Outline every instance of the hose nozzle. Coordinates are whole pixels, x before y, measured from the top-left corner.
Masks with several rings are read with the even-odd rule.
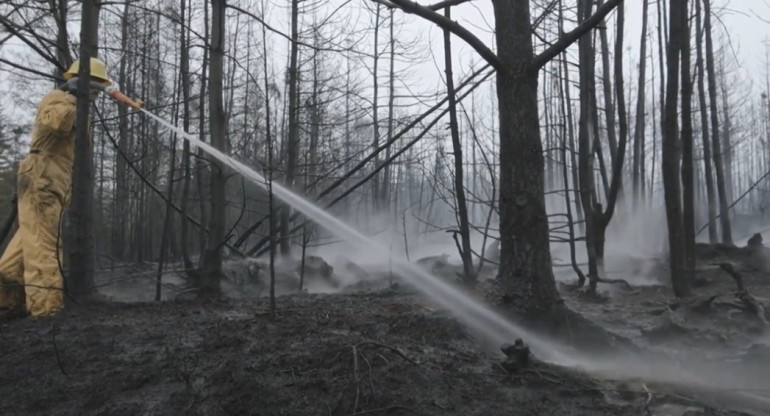
[[[104,92],[117,101],[125,104],[136,109],[141,109],[143,106],[143,102],[140,100],[134,100],[128,97],[121,92],[113,86],[107,86],[104,88]]]

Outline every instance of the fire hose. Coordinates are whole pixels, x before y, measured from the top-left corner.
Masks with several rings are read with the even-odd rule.
[[[143,105],[142,101],[138,100],[134,100],[125,95],[116,87],[112,85],[108,86],[102,83],[95,81],[90,81],[90,87],[101,90],[114,100],[137,109],[141,109]],[[18,217],[18,196],[15,192],[11,201],[11,210],[0,228],[0,245],[5,244]],[[72,93],[76,93],[78,78],[76,77],[69,80],[59,88]]]

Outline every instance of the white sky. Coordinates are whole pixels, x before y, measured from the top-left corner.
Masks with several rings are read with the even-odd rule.
[[[742,71],[741,78],[753,80],[755,90],[764,84],[765,70],[765,42],[770,36],[770,2],[766,0],[714,0],[714,10],[718,12],[720,19],[714,21],[716,30],[724,28],[730,36],[731,45],[736,52]],[[410,80],[403,80],[410,85],[420,85],[429,90],[441,89],[443,73],[442,32],[436,26],[417,17],[397,12],[404,21],[404,28],[401,34],[404,38],[411,37],[429,42],[433,60],[424,64],[409,67]],[[10,85],[6,66],[0,63],[0,92],[5,115],[19,122],[31,119],[35,100],[51,83],[45,82],[37,85],[26,81],[21,92],[18,85]],[[494,39],[491,27],[495,25],[491,2],[487,0],[476,0],[453,9],[452,16],[494,49]],[[626,71],[635,71],[632,66],[638,59],[638,45],[641,26],[641,14],[642,0],[626,0],[626,26],[625,41],[628,46],[626,53],[629,60]],[[455,72],[456,80],[469,72],[471,62],[480,62],[480,57],[460,40],[454,37],[453,44],[456,65]],[[269,15],[270,24],[282,30],[287,30],[286,0],[274,0]],[[282,70],[286,42],[276,35],[271,35],[279,56],[273,56],[272,63],[276,71]],[[326,5],[330,10],[343,3],[346,8],[364,8],[366,0],[329,0]],[[18,50],[18,42],[11,42],[0,48],[0,56],[15,59],[19,56],[12,50]],[[656,0],[650,0],[650,27],[656,27]],[[657,56],[657,44],[647,46],[653,56]],[[387,30],[383,30],[383,41],[387,40]],[[721,36],[714,41],[718,44],[726,37]],[[388,71],[384,61],[380,69]],[[72,33],[77,34],[79,30],[73,28]],[[424,0],[420,0],[424,5],[429,3]],[[611,26],[610,37],[613,31]]]

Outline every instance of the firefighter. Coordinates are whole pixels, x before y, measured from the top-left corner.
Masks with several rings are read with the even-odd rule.
[[[75,62],[64,74],[65,85],[49,92],[40,101],[34,122],[29,152],[20,162],[17,173],[18,211],[18,228],[0,259],[0,306],[10,316],[26,315],[37,317],[54,314],[63,307],[63,277],[61,271],[62,253],[60,241],[60,224],[63,212],[69,204],[76,132],[76,96],[79,61]],[[91,58],[90,63],[91,86],[88,98],[93,102],[104,89],[112,85],[105,64],[96,58]]]

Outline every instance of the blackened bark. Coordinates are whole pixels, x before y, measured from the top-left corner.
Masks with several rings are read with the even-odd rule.
[[[678,133],[679,68],[682,35],[681,34],[682,15],[681,0],[670,0],[669,19],[669,41],[667,51],[667,82],[665,115],[662,150],[662,171],[664,186],[664,196],[667,216],[670,263],[670,270],[674,293],[678,297],[688,296],[690,290],[684,277],[684,249],[680,179],[679,175],[680,159],[680,147]]]
[[[310,125],[309,159],[306,178],[305,179],[306,183],[305,187],[312,195],[317,179],[317,169],[318,147],[320,139],[321,113],[319,94],[318,53],[314,53],[312,58],[313,66],[312,92],[311,93],[309,114],[311,126]],[[303,253],[305,250],[305,235],[307,224],[303,228]],[[318,45],[317,32],[315,35],[315,44]],[[304,262],[304,253],[301,258]]]
[[[505,0],[493,0],[496,24],[496,40],[499,51],[498,56],[504,67],[497,74],[497,92],[499,108],[501,190],[500,195],[501,262],[499,277],[508,296],[521,299],[530,311],[542,310],[547,312],[560,301],[553,276],[549,242],[548,223],[544,197],[544,161],[539,125],[537,87],[538,73],[528,68],[533,58],[529,1],[512,2]]]
[[[601,279],[605,277],[604,268],[605,238],[606,230],[613,216],[622,185],[623,167],[628,139],[628,127],[624,86],[623,69],[623,35],[625,19],[625,4],[620,4],[617,10],[617,30],[615,48],[615,93],[617,101],[619,132],[619,140],[617,154],[613,162],[611,183],[609,193],[607,197],[607,206],[597,222],[596,243],[597,264]]]
[[[271,312],[275,313],[275,264],[277,237],[276,217],[275,213],[273,187],[273,137],[271,124],[270,87],[268,77],[264,77],[264,93],[266,116],[266,131],[267,153],[268,165],[265,174],[268,186],[269,231],[270,250],[269,257],[269,269],[270,279],[269,288],[270,308]],[[267,51],[267,43],[266,30],[263,24],[262,29],[263,40],[262,44],[263,48],[263,56],[268,56]],[[268,67],[267,60],[263,59],[263,66],[264,73],[268,74]]]
[[[162,295],[162,281],[164,266],[169,252],[172,251],[169,243],[173,238],[172,220],[173,216],[173,205],[175,173],[177,137],[174,133],[171,147],[171,151],[169,163],[169,170],[167,188],[167,198],[168,202],[166,206],[161,237],[160,250],[156,280],[155,302],[160,302]],[[175,115],[174,125],[178,120],[177,109],[174,109]],[[178,99],[178,93],[176,98]]]
[[[564,52],[561,59],[562,71],[564,79],[562,90],[564,91],[566,103],[566,119],[569,142],[571,169],[572,184],[579,232],[584,232],[585,227],[580,195],[579,178],[579,170],[576,155],[576,144],[575,139],[573,110],[571,96],[571,92],[570,71],[568,65],[568,54]],[[560,2],[559,11],[559,27],[562,32],[564,31],[564,12],[562,2]],[[586,282],[582,271],[579,275],[579,285],[581,286]]]
[[[464,273],[463,278],[466,283],[474,284],[476,279],[473,267],[467,207],[465,193],[462,146],[460,139],[457,115],[455,91],[453,79],[451,45],[451,35],[448,30],[444,30],[444,48],[446,81],[449,107],[450,125],[454,157],[454,178],[456,205],[458,216],[461,241],[461,255]],[[445,16],[450,19],[450,8],[445,8]]]
[[[725,177],[723,165],[723,150],[721,145],[720,136],[718,113],[716,77],[712,36],[711,15],[711,0],[703,0],[704,8],[704,28],[706,39],[706,62],[708,77],[708,89],[709,91],[711,124],[713,141],[713,152],[714,164],[717,182],[717,191],[719,203],[719,210],[722,235],[722,243],[733,245],[726,189]]]
[[[395,80],[395,49],[394,26],[394,11],[391,9],[389,20],[390,39],[389,40],[390,55],[389,76],[388,120],[387,135],[389,141],[393,137],[394,125]],[[391,164],[385,166],[383,174],[383,181],[381,193],[381,201],[387,201],[391,192]],[[391,153],[391,148],[389,145],[386,150],[385,160],[390,159]],[[394,203],[394,212],[398,211],[398,203],[397,199]],[[398,197],[398,186],[395,193],[396,200]]]
[[[203,48],[203,54],[199,95],[198,123],[199,125],[199,140],[206,142],[206,93],[208,84],[209,48]],[[206,191],[205,180],[207,176],[207,171],[205,161],[206,156],[202,149],[199,149],[196,161],[196,187],[199,199],[200,221],[203,224],[207,223],[209,214],[206,202]],[[205,227],[200,227],[198,236],[199,246],[199,253],[204,254],[207,245],[206,241],[208,237],[208,232]],[[209,12],[208,1],[203,1],[204,20],[204,38],[208,39],[209,35]],[[201,259],[198,264],[202,264]]]
[[[57,76],[61,76],[64,68],[68,68],[72,64],[73,60],[70,52],[68,31],[67,27],[68,7],[68,0],[58,0],[51,3],[51,13],[54,18],[57,27],[56,40],[56,57],[59,64],[59,67],[57,71]]]
[[[586,215],[586,247],[588,256],[590,291],[595,292],[598,283],[605,278],[604,263],[606,230],[613,216],[622,184],[623,166],[628,138],[628,130],[622,62],[623,55],[624,5],[618,7],[614,68],[615,87],[614,92],[609,77],[609,48],[604,38],[602,41],[605,78],[605,102],[608,107],[605,111],[614,113],[606,116],[610,137],[615,137],[614,127],[615,119],[612,97],[616,97],[620,138],[611,163],[611,177],[604,173],[606,196],[606,209],[599,204],[593,179],[593,164],[592,160],[594,153],[602,154],[598,141],[598,121],[596,105],[594,68],[594,53],[589,34],[579,40],[580,58],[580,71],[581,111],[579,131],[580,142],[579,169],[581,177],[581,199]],[[578,8],[581,22],[591,17],[590,1],[580,2]],[[590,137],[592,131],[594,135],[593,141]]]
[[[705,80],[705,75],[703,53],[703,41],[704,29],[701,23],[701,2],[696,0],[696,47],[697,55],[696,62],[698,82],[698,91],[700,111],[701,130],[703,145],[705,178],[708,206],[708,219],[709,241],[711,244],[718,242],[716,198],[714,186],[714,174],[712,170],[712,154],[709,125],[708,111],[708,107],[706,99]]]
[[[732,150],[733,146],[731,138],[732,128],[730,109],[728,99],[728,90],[727,81],[725,75],[724,59],[725,53],[719,54],[718,74],[720,78],[718,82],[722,104],[721,110],[722,114],[722,133],[721,137],[722,155],[726,194],[726,201],[734,201],[734,195],[733,160]],[[746,180],[746,176],[740,175],[739,180]],[[747,162],[739,163],[745,165]]]
[[[379,57],[379,31],[381,11],[381,4],[375,3],[376,10],[374,32],[373,74],[373,99],[372,103],[373,143],[373,149],[379,149],[379,119],[378,115],[379,87],[378,71]],[[378,174],[373,177],[373,203],[375,211],[385,208],[385,201],[381,199],[382,195],[380,193],[382,176]],[[380,163],[379,154],[376,154],[374,161],[374,166],[377,167]]]
[[[596,134],[595,118],[596,104],[594,87],[595,83],[594,70],[595,57],[592,42],[592,34],[588,33],[578,40],[579,52],[580,107],[578,137],[579,146],[578,157],[578,163],[580,198],[585,217],[585,241],[588,259],[588,274],[591,290],[595,290],[599,274],[597,259],[597,223],[600,210],[596,203],[593,161],[595,146],[597,138],[592,136]],[[578,22],[584,21],[591,13],[591,2],[587,0],[580,0],[578,4]]]
[[[190,101],[189,46],[189,41],[190,31],[188,25],[187,12],[187,4],[188,0],[180,0],[181,30],[180,70],[181,74],[183,109],[183,128],[186,132],[190,132],[190,120],[191,116]],[[183,260],[186,269],[189,270],[193,268],[193,264],[189,254],[190,244],[188,215],[189,209],[190,182],[192,174],[190,163],[190,145],[188,140],[183,140],[183,146],[182,161],[184,178],[182,184],[181,203],[181,212],[180,235]]]
[[[645,174],[643,154],[644,150],[646,119],[645,114],[646,94],[646,80],[647,44],[648,8],[649,0],[643,0],[642,21],[642,28],[640,44],[638,90],[634,136],[634,144],[632,174],[634,201],[634,208],[643,200],[644,185],[644,176]]]
[[[604,109],[606,121],[607,134],[612,165],[617,155],[617,146],[616,127],[615,110],[613,100],[614,95],[612,85],[612,79],[610,67],[610,57],[607,33],[607,25],[603,24],[599,31],[600,36],[602,63],[602,81],[605,105]],[[598,0],[599,7],[603,2],[603,0]]]
[[[116,164],[115,173],[116,177],[115,202],[112,241],[112,254],[118,259],[125,259],[126,253],[126,235],[129,204],[129,184],[127,178],[128,170],[126,160],[121,157],[116,157]],[[121,57],[119,67],[119,79],[121,83],[127,84],[128,47],[129,41],[128,27],[130,22],[129,15],[129,3],[125,3],[121,27],[121,49],[126,52]],[[118,148],[121,154],[128,154],[129,131],[128,108],[123,105],[118,105]]]
[[[207,246],[203,256],[203,271],[200,284],[199,297],[217,297],[221,291],[222,267],[222,256],[225,239],[225,223],[226,217],[225,206],[226,168],[224,164],[210,156],[209,161],[212,167],[210,174],[211,212],[209,220],[209,230]],[[210,46],[210,79],[209,92],[211,139],[212,146],[223,152],[227,152],[226,119],[223,102],[223,68],[225,29],[225,16],[226,0],[212,0],[212,20]]]
[[[289,124],[288,128],[287,157],[285,184],[290,189],[294,187],[298,159],[299,145],[299,113],[297,92],[298,88],[298,65],[297,61],[298,49],[298,6],[299,0],[292,0],[291,5],[291,35],[290,58],[288,73],[289,79],[288,119]],[[291,248],[290,231],[289,227],[291,210],[289,206],[283,205],[280,211],[280,250],[282,256],[290,256],[291,252]]]
[[[691,287],[694,280],[695,258],[695,227],[694,196],[693,139],[692,119],[691,112],[692,86],[690,72],[691,68],[690,35],[687,2],[682,2],[680,13],[681,59],[681,87],[682,101],[681,106],[682,128],[682,164],[681,169],[683,200],[683,210],[682,214],[683,228],[683,255],[684,267],[682,279],[687,287]]]
[[[72,194],[70,211],[71,227],[70,275],[66,284],[69,295],[76,299],[87,298],[95,294],[94,275],[95,264],[93,222],[93,192],[94,186],[93,163],[93,153],[89,119],[89,107],[90,57],[98,57],[98,25],[100,6],[99,0],[85,0],[82,5],[80,60],[79,78],[77,96],[76,136],[72,177]]]
[[[661,137],[665,129],[665,119],[666,113],[665,108],[666,86],[665,50],[664,47],[668,36],[665,30],[665,1],[661,0],[657,0],[657,30],[659,59],[658,60],[660,73],[659,96],[660,125],[655,127],[660,127]],[[657,151],[657,139],[654,138],[653,145],[652,166],[650,182],[650,195],[653,195],[655,184],[655,174]],[[654,199],[650,197],[650,202]]]
[[[581,287],[585,284],[586,278],[577,261],[576,254],[575,224],[572,212],[572,203],[569,190],[570,178],[568,171],[568,160],[571,160],[567,153],[573,153],[567,144],[569,139],[571,146],[574,142],[574,133],[572,125],[571,103],[570,100],[568,77],[566,63],[566,55],[564,53],[558,76],[565,79],[565,82],[559,81],[559,95],[564,98],[561,101],[561,114],[566,122],[562,124],[561,134],[562,176],[564,187],[564,194],[568,226],[571,265],[578,278],[578,285]],[[561,27],[562,19],[562,10],[560,9],[559,21]],[[577,187],[577,180],[573,180],[573,186]],[[579,207],[580,203],[576,199],[576,206]],[[575,168],[571,170],[575,173]]]

